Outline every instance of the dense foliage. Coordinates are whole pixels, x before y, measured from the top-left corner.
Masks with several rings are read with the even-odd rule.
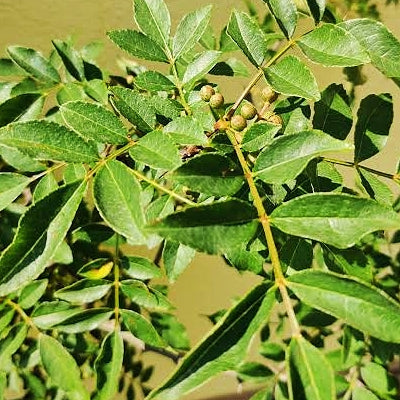
[[[400,182],[400,172],[389,173],[370,168],[363,163],[379,153],[386,144],[395,112],[390,93],[371,93],[356,106],[353,92],[334,82],[321,91],[312,72],[312,63],[344,68],[353,88],[363,82],[361,67],[369,63],[398,85],[400,81],[400,42],[382,23],[366,18],[342,20],[323,0],[307,0],[308,7],[298,8],[293,0],[264,0],[267,14],[261,18],[250,1],[247,12],[233,10],[220,36],[210,27],[211,5],[185,15],[172,36],[169,10],[163,0],[134,0],[135,29],[108,31],[108,37],[129,55],[122,76],[108,75],[95,63],[96,45],[89,45],[78,52],[70,41],[55,40],[49,59],[32,48],[13,46],[7,49],[9,58],[0,59],[0,157],[0,399],[7,390],[19,391],[25,399],[112,400],[119,390],[129,398],[180,399],[219,373],[235,370],[238,381],[262,385],[252,400],[282,399],[331,400],[395,399],[400,395],[394,373],[400,348],[399,257],[392,244],[399,242],[400,218],[393,188]],[[167,291],[189,264],[198,251],[222,256],[231,267],[258,275],[260,283],[228,310],[217,311],[209,318],[215,325],[202,341],[190,349],[184,326],[176,318]],[[142,365],[140,349],[159,353],[174,360],[178,366],[165,382],[152,389],[147,385],[154,367]],[[254,75],[235,103],[226,103],[220,87],[212,82],[213,75],[227,75],[234,85],[235,77]],[[265,362],[247,360],[249,345],[257,333],[261,335],[260,353]],[[158,249],[154,261],[135,254],[135,245]],[[341,175],[344,168],[354,169],[358,184],[347,188]],[[368,2],[358,2],[357,12],[376,17]],[[140,60],[159,62],[159,70],[147,69]],[[91,378],[95,378],[95,388],[89,391]],[[313,30],[303,29],[313,19]],[[239,49],[245,57],[235,58]]]

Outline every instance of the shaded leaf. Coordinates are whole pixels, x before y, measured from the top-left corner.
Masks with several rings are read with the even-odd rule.
[[[30,180],[28,177],[16,173],[6,172],[0,172],[0,211],[7,207],[10,204],[21,194],[25,187],[29,184]]]
[[[55,178],[53,173],[47,173],[37,184],[33,193],[33,201],[34,203],[42,199],[49,194],[54,191],[58,189],[58,183],[56,179]]]
[[[23,288],[19,296],[18,301],[19,306],[24,309],[28,309],[34,306],[38,301],[44,294],[46,290],[48,283],[48,279],[40,279],[42,280],[37,280],[29,284]]]
[[[107,32],[108,37],[119,47],[131,55],[138,58],[153,61],[168,62],[168,59],[163,50],[157,43],[142,33],[132,30],[115,30]]]
[[[178,26],[174,37],[172,43],[173,56],[175,60],[187,53],[197,44],[207,28],[211,15],[212,6],[209,5],[192,12],[183,17]]]
[[[143,342],[152,346],[160,347],[164,346],[164,343],[153,326],[152,326],[150,322],[138,313],[130,310],[126,310],[122,309],[121,312],[124,324],[126,327],[134,336],[143,341]]]
[[[352,400],[378,400],[380,399],[376,396],[370,391],[364,387],[355,387],[352,393]]]
[[[311,32],[301,37],[297,42],[303,52],[312,61],[327,66],[354,66],[368,63],[370,60],[368,53],[354,36],[342,28],[337,25],[329,24],[323,24],[315,29]]]
[[[315,129],[319,129],[338,139],[344,140],[350,132],[352,125],[352,111],[350,105],[350,101],[345,90],[344,90],[343,85],[331,84],[321,94],[321,100],[316,103],[314,107],[315,111],[313,121],[313,125]]]
[[[148,259],[143,257],[133,256],[126,256],[121,259],[121,265],[123,269],[121,272],[123,272],[133,279],[145,280],[162,277],[162,273],[159,267],[152,262]]]
[[[154,129],[156,122],[155,110],[148,98],[136,91],[130,89],[118,87],[115,86],[110,89],[115,95],[114,101],[117,108],[125,118],[126,118],[142,132],[149,132]]]
[[[0,129],[0,144],[9,147],[13,147],[21,151],[31,157],[37,159],[72,162],[93,162],[99,159],[97,149],[91,142],[87,142],[74,132],[61,125],[51,122],[42,120],[38,121],[30,121],[18,123],[14,123]]]
[[[102,217],[114,230],[127,238],[131,243],[140,244],[145,244],[145,239],[142,230],[145,223],[143,210],[140,203],[141,187],[136,178],[129,168],[119,161],[112,161],[105,164],[96,175],[94,181],[94,198],[97,209]]]
[[[293,96],[302,97],[307,99],[316,101],[320,99],[320,95],[315,77],[311,71],[299,58],[290,55],[285,57],[279,62],[264,70],[265,77],[268,82],[276,92],[284,94],[288,96]]]
[[[43,329],[48,329],[60,323],[80,311],[78,307],[72,305],[66,302],[60,301],[54,301],[50,302],[44,302],[40,303],[31,316],[34,323],[38,328]]]
[[[4,126],[23,117],[24,114],[29,111],[30,107],[40,98],[40,94],[34,93],[28,93],[24,94],[20,94],[10,98],[4,102],[0,104],[0,126]]]
[[[101,143],[120,144],[125,144],[128,140],[127,136],[128,132],[121,120],[117,117],[109,110],[99,105],[91,103],[79,101],[65,103],[60,108],[64,120],[68,126],[86,140],[93,140]]]
[[[34,49],[17,46],[11,46],[6,49],[8,53],[16,64],[21,68],[40,81],[51,83],[56,83],[60,82],[60,77],[56,69],[52,66],[50,62],[38,52]]]
[[[0,58],[0,76],[21,76],[25,75],[25,71],[16,65],[11,59],[5,58]]]
[[[169,136],[160,130],[155,130],[142,137],[137,143],[129,152],[130,156],[137,161],[141,162],[154,168],[169,169],[173,169],[181,165],[181,159],[179,153],[178,148]]]
[[[72,101],[85,100],[86,96],[85,97],[85,92],[82,86],[74,82],[70,82],[63,85],[59,91],[58,91],[56,96],[58,104],[61,105],[70,101]]]
[[[394,197],[392,192],[388,185],[381,181],[375,174],[363,169],[358,168],[357,170],[363,190],[373,199],[374,199],[380,203],[390,206],[394,203]]]
[[[208,153],[191,158],[181,166],[170,173],[169,176],[172,180],[182,185],[186,186],[191,190],[211,195],[224,196],[233,195],[240,189],[244,182],[243,172],[227,157],[214,153]]]
[[[270,283],[265,282],[257,286],[228,311],[209,334],[195,347],[187,354],[174,373],[162,385],[151,392],[149,399],[158,398],[156,399],[170,400],[179,398],[198,387],[219,373],[235,368],[245,355],[252,337],[266,320],[275,302],[275,290],[270,288]]]
[[[284,183],[293,179],[305,168],[309,161],[326,153],[350,150],[354,147],[349,143],[337,140],[326,134],[320,131],[314,130],[309,131],[305,131],[290,135],[285,135],[277,138],[260,153],[255,163],[254,170],[256,176],[260,179],[268,183]]]
[[[227,32],[232,39],[244,53],[251,62],[256,66],[260,66],[263,62],[268,50],[268,44],[264,33],[258,25],[255,20],[250,17],[247,13],[236,10],[233,10],[227,28]]]
[[[85,83],[84,89],[85,93],[90,97],[95,100],[104,105],[107,105],[108,101],[108,89],[106,84],[103,80],[99,79],[93,79]]]
[[[187,208],[183,211],[177,212],[168,216],[162,220],[146,227],[148,232],[155,233],[169,240],[177,241],[198,250],[213,254],[225,253],[227,251],[245,244],[250,240],[257,230],[258,222],[254,220],[256,217],[255,210],[247,203],[237,200],[232,199],[227,201],[218,202],[208,205],[203,205]]]
[[[248,77],[249,73],[246,64],[240,60],[232,57],[224,61],[218,63],[208,72],[213,75],[234,76]]]
[[[321,21],[324,14],[325,9],[326,5],[326,1],[324,0],[307,0],[307,3],[311,13],[316,23],[318,23]]]
[[[134,14],[135,20],[141,31],[151,38],[166,50],[168,48],[170,29],[171,22],[170,21],[170,15],[167,6],[163,0],[135,0],[134,5]]]
[[[84,64],[83,60],[77,51],[69,44],[61,40],[56,39],[51,41],[52,42],[66,69],[71,75],[73,77],[79,81],[85,80],[85,71]]]
[[[384,398],[390,396],[395,396],[398,394],[397,387],[397,383],[395,378],[382,366],[374,362],[370,362],[363,366],[360,370],[361,376],[366,385],[375,393]]]
[[[0,371],[4,365],[5,367],[9,360],[14,353],[16,353],[23,343],[24,342],[28,332],[28,326],[24,323],[16,323],[18,324],[13,324],[10,330],[7,334],[7,336],[0,340]]]
[[[319,310],[341,319],[349,325],[381,340],[396,343],[400,343],[400,331],[399,327],[400,317],[400,305],[382,291],[359,281],[343,276],[327,272],[307,270],[293,275],[288,278],[288,286],[303,302]]]
[[[265,383],[268,377],[272,377],[273,373],[268,367],[260,363],[256,362],[246,362],[237,367],[236,371],[240,380],[246,382]]]
[[[332,368],[322,353],[317,348],[313,346],[302,337],[294,337],[291,341],[288,354],[290,363],[295,372],[290,373],[294,375],[291,380],[295,380],[297,373],[306,399],[309,400],[336,400],[336,393],[334,375]]]
[[[105,337],[102,343],[99,355],[96,359],[94,364],[97,378],[96,383],[97,390],[94,396],[94,400],[111,400],[118,390],[118,384],[122,369],[124,348],[123,340],[119,331],[114,331]]]
[[[30,281],[38,277],[49,264],[59,246],[63,240],[71,224],[86,189],[86,183],[77,182],[73,184],[64,186],[49,195],[29,208],[20,221],[19,226],[12,243],[2,254],[0,258],[0,295],[3,296],[16,290]]]
[[[245,132],[241,144],[242,148],[247,151],[254,152],[260,150],[272,142],[274,136],[278,133],[281,128],[281,126],[266,122],[252,124]]]
[[[80,371],[74,359],[62,345],[55,339],[49,336],[41,334],[39,338],[39,348],[41,361],[46,372],[54,385],[65,391],[70,400],[89,400],[90,396],[84,386],[80,376]]]
[[[99,299],[103,297],[108,293],[112,286],[112,282],[106,280],[98,279],[84,279],[78,281],[55,292],[54,296],[59,298],[59,299],[73,303],[83,304],[92,302]]]
[[[279,229],[287,233],[320,241],[341,248],[350,247],[368,233],[380,230],[400,228],[400,217],[391,209],[372,200],[344,194],[324,193],[316,193],[308,194],[298,197],[283,204],[274,210],[271,215],[271,222]]]
[[[288,39],[291,38],[296,28],[298,16],[296,6],[293,0],[263,0],[268,6],[270,10],[277,22],[282,31]]]
[[[362,100],[357,115],[358,119],[356,124],[354,141],[355,143],[355,162],[359,162],[367,159],[375,155],[384,148],[388,138],[389,131],[393,121],[393,106],[391,94],[383,94],[379,95],[371,94]]]

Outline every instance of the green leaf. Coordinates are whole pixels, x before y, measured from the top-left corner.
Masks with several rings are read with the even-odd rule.
[[[165,49],[168,49],[170,29],[171,24],[169,11],[164,1],[162,0],[134,0],[134,14],[135,20],[141,31],[152,39]]]
[[[126,118],[142,132],[150,132],[155,128],[156,120],[156,111],[150,102],[148,98],[136,91],[130,89],[118,87],[112,87],[111,90],[115,96],[114,101],[117,108],[125,118]]]
[[[290,55],[285,57],[278,63],[264,70],[265,77],[268,82],[276,92],[289,96],[293,96],[302,97],[311,100],[316,101],[320,99],[320,95],[315,77],[311,71],[299,58]]]
[[[222,53],[219,51],[212,50],[208,50],[201,53],[187,66],[186,70],[182,79],[182,83],[186,86],[191,86],[213,68],[219,59]]]
[[[367,334],[389,342],[400,343],[400,305],[382,291],[357,280],[331,273],[319,271],[306,270],[295,274],[288,278],[288,286],[300,300],[314,308],[341,319],[349,325]]]
[[[50,62],[38,52],[34,49],[17,46],[11,46],[6,49],[10,56],[17,65],[27,72],[33,77],[41,81],[50,83],[54,84],[60,82],[60,77],[56,69],[52,66]]]
[[[7,207],[10,204],[21,194],[25,187],[29,184],[30,180],[28,177],[16,173],[6,172],[0,172],[0,211]]]
[[[148,226],[147,231],[151,233],[155,233],[169,240],[177,241],[194,249],[212,254],[220,254],[245,244],[251,239],[256,232],[258,225],[254,208],[247,203],[235,199],[218,202],[208,205],[202,205],[188,208],[170,215],[160,221]]]
[[[69,399],[74,400],[89,400],[90,396],[84,386],[83,382],[80,377],[80,371],[74,359],[62,345],[55,339],[49,336],[41,334],[39,338],[39,350],[42,363],[45,370],[54,385],[66,392]]]
[[[143,90],[158,92],[159,91],[170,91],[175,88],[175,84],[167,77],[159,72],[155,71],[145,71],[137,76],[134,81],[134,84],[138,87]]]
[[[178,118],[181,114],[184,109],[182,105],[176,100],[168,98],[164,98],[159,96],[153,96],[150,98],[150,102],[155,111],[157,116],[161,116],[170,119]]]
[[[37,281],[32,282],[23,288],[18,299],[18,303],[20,307],[24,309],[28,309],[34,306],[44,294],[46,290],[48,283],[48,279],[35,280]]]
[[[178,25],[172,44],[172,51],[174,59],[176,60],[180,57],[188,52],[197,44],[207,28],[211,15],[212,6],[209,5],[185,15]]]
[[[114,230],[127,238],[131,243],[140,244],[145,244],[145,238],[141,230],[145,223],[143,210],[140,203],[141,187],[136,178],[129,168],[119,161],[112,161],[107,163],[98,172],[94,180],[94,198],[97,209],[102,217]]]
[[[162,273],[159,267],[152,262],[148,259],[143,257],[133,256],[126,256],[121,259],[122,272],[134,279],[145,280],[162,277]]]
[[[140,306],[150,309],[163,311],[167,311],[172,309],[173,307],[167,298],[159,292],[153,289],[146,286],[143,282],[136,280],[125,280],[121,282],[120,287],[122,292],[132,301]]]
[[[169,136],[160,130],[155,130],[145,135],[145,136],[138,140],[137,144],[129,151],[130,156],[135,160],[141,162],[154,168],[167,169],[173,169],[182,164],[178,148]]]
[[[126,310],[122,309],[121,314],[125,327],[136,337],[141,340],[145,343],[149,345],[157,347],[161,347],[165,345],[163,341],[160,337],[155,329],[148,320],[138,313],[130,310]]]
[[[265,323],[272,308],[275,303],[275,290],[270,288],[269,282],[264,282],[253,289],[224,315],[211,332],[195,347],[187,354],[174,373],[162,385],[151,392],[148,399],[171,400],[179,398],[203,384],[219,373],[236,368],[243,359],[247,353],[250,342],[257,330]]]
[[[300,132],[310,130],[312,129],[312,125],[309,119],[304,115],[303,111],[300,107],[293,110],[290,114],[285,126],[284,133],[286,135],[296,134]]]
[[[95,280],[98,279],[103,279],[107,277],[110,273],[113,268],[114,264],[113,262],[106,258],[96,259],[91,261],[83,266],[83,267],[79,269],[78,274],[86,278]]]
[[[298,237],[289,237],[289,238],[280,249],[279,254],[283,270],[289,275],[296,271],[301,270],[312,267],[313,257],[313,247],[310,242]]]
[[[364,387],[355,387],[352,393],[352,400],[378,400],[380,399],[376,396],[370,391]]]
[[[70,82],[63,85],[59,91],[58,91],[56,96],[58,104],[61,105],[70,101],[84,100],[86,98],[84,90],[82,86],[74,82]]]
[[[53,326],[53,328],[66,333],[78,333],[90,331],[98,328],[102,324],[109,320],[112,315],[113,315],[114,311],[108,308],[102,307],[104,308],[92,308],[81,311],[75,313],[71,316],[65,319],[60,323]]]
[[[18,229],[12,243],[2,254],[0,258],[0,296],[3,296],[25,285],[30,281],[37,278],[49,264],[68,231],[86,189],[86,183],[77,182],[73,184],[64,186],[49,195],[29,208],[20,220]]]
[[[119,379],[121,374],[123,363],[124,346],[122,337],[119,331],[114,331],[105,337],[102,343],[99,355],[96,359],[94,364],[97,378],[96,383],[97,390],[94,396],[94,400],[109,400],[114,397],[118,390]]]
[[[56,39],[57,40],[52,40],[52,42],[66,69],[71,75],[73,77],[79,81],[85,81],[85,73],[84,64],[83,60],[77,51],[69,44],[60,40]]]
[[[271,12],[275,18],[280,28],[285,35],[288,39],[292,37],[297,25],[297,19],[298,19],[296,6],[293,0],[263,0],[268,6]]]
[[[0,144],[0,154],[3,160],[10,166],[22,172],[33,172],[44,171],[46,168],[44,164],[33,159],[16,149],[11,147],[1,146]]]
[[[18,351],[18,350],[24,342],[28,332],[28,327],[25,323],[21,323],[13,324],[10,330],[7,334],[7,336],[0,340],[0,371],[4,365],[5,366],[13,354]]]
[[[13,319],[15,312],[15,310],[7,307],[5,307],[0,310],[0,333],[1,337],[4,331],[9,325]]]
[[[21,118],[40,97],[40,94],[34,93],[28,93],[24,94],[20,94],[14,97],[12,97],[0,104],[0,126],[4,126],[8,124]]]
[[[40,303],[31,316],[34,323],[38,328],[43,329],[48,329],[60,323],[73,315],[78,313],[80,310],[79,308],[70,304],[66,302],[60,301],[55,301],[51,302],[44,302]]]
[[[242,148],[246,151],[255,152],[263,148],[272,142],[274,136],[278,133],[281,128],[281,126],[266,122],[259,122],[251,125],[245,132],[241,144]]]
[[[306,166],[312,159],[323,155],[327,153],[350,150],[354,147],[349,143],[335,139],[320,131],[312,130],[310,131],[305,131],[290,135],[285,135],[277,138],[261,152],[256,161],[254,168],[255,176],[267,183],[285,183],[295,178]]]
[[[190,247],[184,245],[174,241],[166,241],[164,246],[162,255],[164,267],[168,278],[171,283],[176,281],[177,279],[189,265],[193,259],[195,255],[196,251]]]
[[[4,395],[6,389],[8,385],[7,382],[7,376],[6,372],[2,371],[0,371],[0,400],[5,400]]]
[[[74,102],[69,102],[61,106],[60,109],[65,122],[68,126],[83,138],[88,141],[93,140],[101,143],[118,144],[125,144],[128,140],[127,138],[128,132],[121,120],[110,111],[102,106],[96,104],[79,101]]]
[[[378,21],[375,21],[371,19],[354,19],[352,20],[345,21],[338,25],[352,34],[361,44],[369,55],[371,59],[372,64],[384,74],[389,77],[394,78],[400,78],[400,42],[385,25]]]
[[[191,158],[181,166],[173,171],[168,175],[172,180],[182,185],[186,186],[191,190],[211,195],[222,196],[234,195],[243,185],[244,179],[242,170],[235,165],[232,160],[224,156],[214,153],[208,153]]]
[[[392,124],[394,115],[393,110],[392,96],[389,94],[383,94],[379,95],[371,94],[362,100],[357,115],[358,119],[356,124],[354,141],[355,143],[355,162],[359,162],[367,159],[375,155],[382,150],[386,143],[388,138],[390,128]]]
[[[33,193],[33,201],[34,203],[42,199],[49,194],[54,191],[58,189],[59,186],[57,181],[53,173],[47,173],[37,184]]]
[[[382,366],[375,363],[371,362],[360,368],[361,376],[366,385],[375,393],[384,398],[391,396],[395,396],[398,394],[397,387],[397,383],[395,378]]]
[[[90,303],[99,299],[103,297],[108,293],[112,286],[112,282],[106,280],[98,279],[83,279],[78,281],[55,292],[54,296],[60,299],[73,303],[82,304],[86,303]]]
[[[138,58],[152,61],[167,62],[169,61],[163,50],[157,43],[142,33],[132,30],[114,30],[107,33],[108,37],[119,47],[131,55]]]
[[[344,29],[339,26],[331,24],[325,24],[318,27],[311,32],[303,36],[297,42],[303,52],[312,61],[327,66],[339,66],[343,67],[360,65],[365,64],[370,62],[370,58],[367,52],[355,37]]]
[[[175,143],[182,145],[203,145],[207,144],[208,140],[199,121],[195,118],[191,116],[184,116],[175,119],[169,123],[163,128],[163,132],[168,133]]]
[[[91,142],[87,142],[74,132],[61,125],[51,122],[41,120],[39,121],[30,121],[18,123],[14,123],[0,129],[0,145],[16,148],[31,157],[40,160],[47,160],[73,162],[93,162],[99,159],[97,149]]]
[[[25,75],[25,71],[21,69],[10,59],[6,58],[0,58],[0,76],[21,76]]]
[[[331,84],[321,93],[321,100],[316,103],[314,107],[315,111],[313,121],[313,125],[315,129],[319,129],[338,139],[344,140],[350,132],[352,125],[352,111],[350,105],[350,101],[343,85]]]
[[[273,375],[273,372],[266,366],[260,363],[256,362],[245,362],[238,367],[236,371],[240,380],[245,382],[264,383],[267,379]]]
[[[249,73],[248,69],[245,63],[238,59],[233,57],[232,57],[224,61],[218,62],[209,72],[209,74],[216,75],[244,77],[248,77]]]
[[[324,13],[326,5],[326,1],[324,0],[307,0],[307,3],[311,13],[316,23],[318,23],[322,20]]]
[[[250,17],[247,13],[235,10],[233,10],[227,28],[227,32],[232,39],[240,48],[251,62],[256,66],[260,66],[263,62],[267,53],[268,48],[268,44],[264,33],[254,19]]]
[[[242,249],[235,249],[227,252],[224,256],[229,263],[231,265],[239,271],[250,271],[256,274],[261,274],[263,270],[264,261],[264,257],[257,252],[249,251]]]
[[[107,105],[108,103],[108,90],[107,85],[103,80],[99,79],[93,79],[93,80],[86,82],[85,87],[84,85],[84,90],[87,95],[98,102],[104,104],[102,105]]]
[[[271,222],[279,229],[287,233],[320,241],[341,248],[350,247],[367,234],[379,230],[398,229],[400,225],[400,217],[391,209],[372,200],[343,194],[325,193],[308,194],[298,197],[283,204],[274,210],[271,215]]]
[[[310,400],[336,400],[336,393],[334,375],[333,369],[322,353],[308,342],[302,337],[294,337],[291,341],[288,354],[291,367],[296,371],[291,371],[291,380],[299,379],[305,395],[305,399]]]
[[[45,96],[43,95],[36,99],[18,118],[18,121],[27,121],[41,118],[42,113],[45,102]]]
[[[375,174],[363,169],[358,168],[357,170],[363,190],[373,199],[385,205],[390,206],[394,203],[394,197],[392,192],[388,185],[382,182]]]

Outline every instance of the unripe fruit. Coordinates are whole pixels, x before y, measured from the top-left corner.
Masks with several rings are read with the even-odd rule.
[[[239,131],[241,131],[245,129],[247,125],[247,122],[245,118],[241,115],[234,115],[231,120],[231,126],[234,130]]]
[[[224,102],[224,98],[222,94],[220,93],[216,93],[212,95],[209,101],[209,104],[211,108],[219,108],[223,106]]]
[[[212,86],[208,85],[204,85],[200,90],[200,96],[202,100],[207,102],[211,100],[210,99],[215,93],[215,91]]]
[[[278,97],[278,93],[277,93],[270,87],[268,86],[263,89],[261,94],[264,101],[271,103],[273,103]]]
[[[241,109],[241,114],[245,119],[250,120],[254,118],[257,114],[257,110],[252,103],[247,103],[243,105]]]

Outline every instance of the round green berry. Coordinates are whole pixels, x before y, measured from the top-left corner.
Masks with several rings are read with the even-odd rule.
[[[263,89],[261,94],[263,99],[267,102],[272,103],[278,98],[278,93],[277,93],[270,87],[268,86]]]
[[[251,103],[245,103],[242,107],[240,112],[243,117],[248,120],[250,120],[254,118],[257,114],[257,110],[253,104]]]
[[[239,131],[241,131],[245,129],[247,125],[247,122],[245,118],[241,115],[236,115],[232,117],[231,122],[231,126],[234,130]]]
[[[215,91],[212,86],[208,85],[204,85],[200,90],[200,96],[202,100],[208,102],[215,93]]]
[[[210,107],[216,109],[222,107],[224,104],[224,98],[222,94],[220,93],[216,93],[211,96],[209,101]]]

